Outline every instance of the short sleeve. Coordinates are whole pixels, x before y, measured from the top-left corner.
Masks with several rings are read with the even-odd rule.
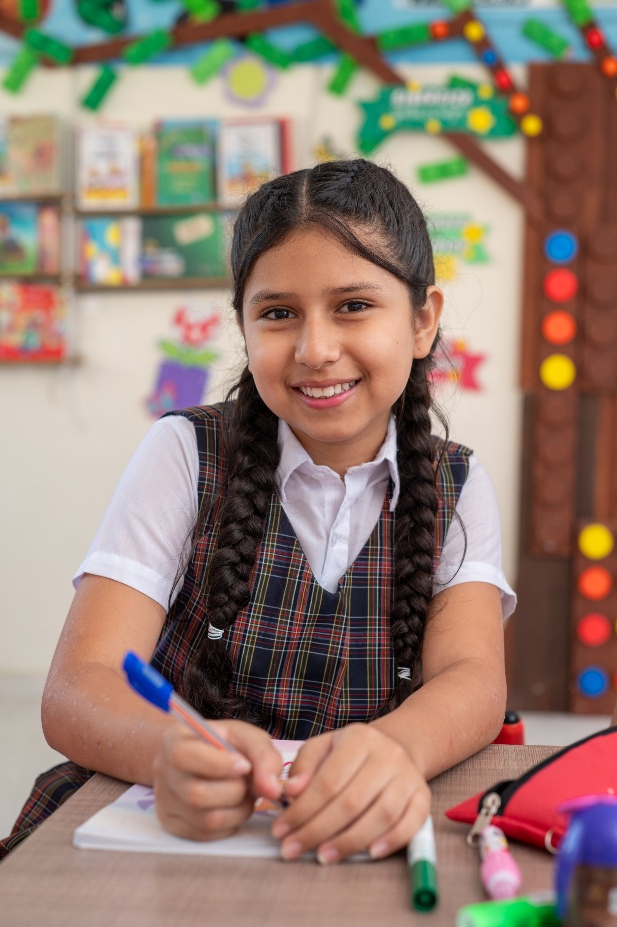
[[[458,500],[456,511],[448,530],[441,557],[434,579],[434,594],[456,585],[467,582],[485,582],[496,586],[500,589],[503,618],[507,619],[516,608],[516,596],[506,579],[502,566],[501,521],[496,495],[488,474],[480,462],[472,455],[469,460],[469,473]]]
[[[191,422],[181,415],[161,419],[152,426],[136,450],[121,478],[86,557],[73,578],[75,589],[85,573],[103,576],[129,585],[153,599],[168,610],[170,593],[180,566],[184,561],[190,548],[192,532],[197,518],[198,505],[197,494],[199,463],[195,431]],[[182,587],[182,577],[174,589],[173,601]]]

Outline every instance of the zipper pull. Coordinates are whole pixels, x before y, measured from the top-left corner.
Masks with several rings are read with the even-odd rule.
[[[483,798],[480,811],[466,839],[469,846],[473,847],[477,845],[479,836],[482,830],[488,826],[491,822],[493,817],[498,811],[501,805],[501,796],[496,792],[490,792]]]

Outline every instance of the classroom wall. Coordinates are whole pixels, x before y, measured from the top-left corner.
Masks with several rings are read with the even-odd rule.
[[[151,422],[144,408],[160,358],[156,340],[171,335],[170,321],[176,307],[183,304],[201,313],[220,307],[227,316],[216,343],[222,354],[215,368],[209,400],[220,397],[241,360],[242,348],[229,309],[229,294],[223,290],[198,293],[154,293],[87,295],[75,301],[73,327],[78,364],[57,369],[0,367],[0,673],[45,674],[72,595],[70,579],[85,554],[123,467]],[[472,446],[489,471],[497,491],[503,517],[505,570],[514,582],[520,446],[520,396],[517,384],[519,333],[522,216],[518,207],[491,181],[472,168],[468,177],[415,189],[423,207],[434,212],[471,212],[475,221],[490,226],[486,244],[492,261],[485,265],[465,266],[457,281],[446,285],[445,333],[466,339],[473,352],[487,354],[479,370],[482,392],[442,392],[450,414],[453,437]],[[315,143],[326,133],[344,154],[353,154],[353,134],[360,117],[353,99],[371,99],[377,86],[367,74],[358,75],[347,98],[338,100],[322,92],[329,69],[307,65],[278,76],[277,85],[260,112],[293,118],[295,166],[313,164]],[[229,104],[217,79],[204,88],[196,87],[183,68],[153,67],[125,71],[106,107],[105,116],[145,127],[161,117],[236,116],[251,115],[240,106]],[[75,103],[92,78],[92,70],[39,70],[18,98],[0,91],[0,112],[56,112],[74,124],[90,120]],[[393,168],[404,181],[415,185],[415,165],[451,156],[451,148],[438,138],[405,134],[388,140],[375,159]],[[490,144],[491,152],[515,173],[522,173],[523,144],[517,139]],[[452,69],[425,65],[413,69],[413,78],[424,83],[441,82]],[[483,75],[472,66],[457,66],[455,71],[480,81]]]

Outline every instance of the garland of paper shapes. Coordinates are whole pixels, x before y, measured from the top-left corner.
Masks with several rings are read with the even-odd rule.
[[[562,0],[573,23],[578,29],[584,41],[596,60],[603,75],[611,80],[617,78],[617,59],[608,46],[604,33],[599,27],[586,0]]]
[[[603,523],[593,523],[584,527],[580,532],[578,538],[578,546],[581,553],[586,559],[593,561],[603,561],[614,551],[615,539],[611,530]],[[579,640],[585,647],[596,648],[607,643],[611,638],[614,630],[608,617],[595,605],[594,609],[586,613],[577,623],[576,633]],[[608,596],[613,588],[613,578],[606,566],[598,562],[582,570],[577,581],[577,587],[581,596],[593,603],[597,603]],[[581,693],[588,698],[598,698],[608,690],[610,683],[607,673],[602,667],[591,664],[580,671],[577,678],[577,685]],[[613,688],[617,689],[617,672],[612,679]]]

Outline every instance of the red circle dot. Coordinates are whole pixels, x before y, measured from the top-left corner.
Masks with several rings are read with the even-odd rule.
[[[592,647],[601,646],[609,640],[612,632],[611,625],[606,616],[600,613],[589,613],[583,617],[577,626],[577,634],[580,640],[584,645]]]
[[[433,39],[446,39],[450,34],[450,27],[448,23],[444,21],[436,21],[429,25],[429,30]]]
[[[496,83],[500,90],[505,91],[511,90],[513,87],[513,83],[511,78],[509,74],[504,70],[498,70],[494,72],[494,78]]]
[[[514,92],[509,99],[509,107],[512,113],[516,115],[522,115],[528,111],[530,107],[530,99],[526,94],[519,92]]]
[[[545,277],[543,283],[543,289],[546,296],[553,302],[562,303],[570,300],[578,293],[578,279],[572,271],[566,268],[557,268],[548,272]]]
[[[608,56],[601,60],[600,66],[602,71],[605,76],[609,77],[613,77],[617,76],[617,58],[612,56]]]
[[[546,315],[542,322],[542,333],[544,338],[550,343],[556,345],[564,345],[572,341],[576,334],[577,328],[576,322],[572,315],[564,310],[554,310]]]
[[[611,590],[613,585],[612,577],[608,570],[604,567],[598,566],[591,566],[584,570],[580,575],[578,579],[578,589],[581,595],[590,600],[595,601],[605,598]]]
[[[593,49],[601,48],[605,43],[605,38],[602,32],[596,27],[591,26],[585,31],[585,36],[588,46]]]

